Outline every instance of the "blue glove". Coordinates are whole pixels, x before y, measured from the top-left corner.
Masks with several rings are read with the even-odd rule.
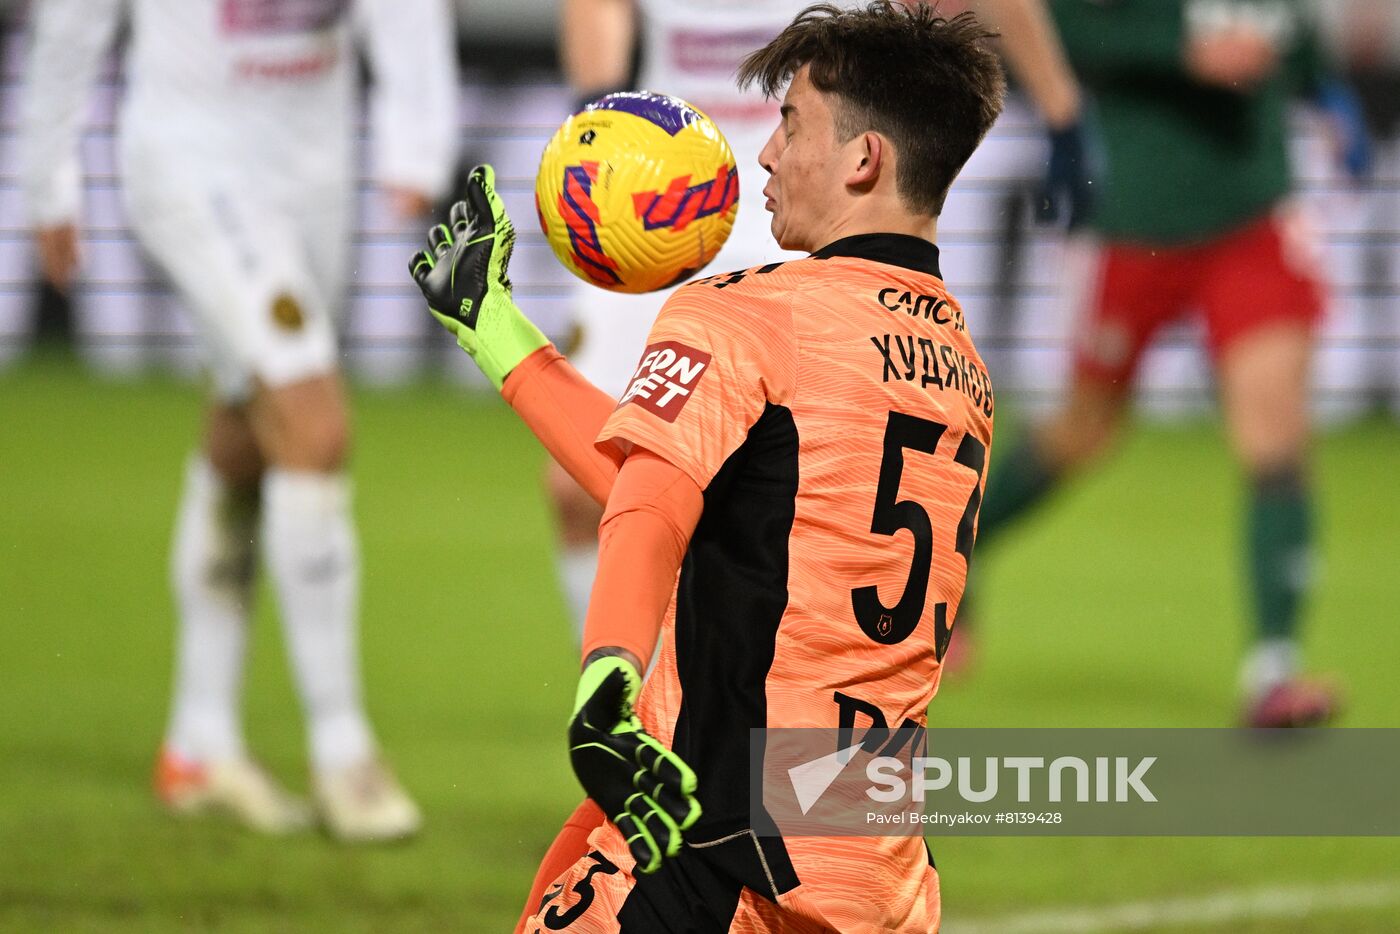
[[[1316,91],[1313,100],[1332,124],[1340,142],[1340,165],[1354,181],[1362,181],[1370,176],[1373,163],[1373,145],[1365,114],[1358,95],[1346,82],[1334,79],[1324,82]]]
[[[1093,206],[1093,195],[1087,158],[1086,134],[1082,123],[1077,122],[1065,128],[1049,131],[1050,153],[1045,179],[1036,194],[1036,219],[1042,223],[1053,223],[1061,219],[1063,210],[1068,229],[1076,229],[1086,220]]]

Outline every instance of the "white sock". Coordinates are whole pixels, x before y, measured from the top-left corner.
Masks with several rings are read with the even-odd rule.
[[[306,711],[313,768],[323,772],[360,763],[374,754],[374,741],[362,706],[359,678],[357,625],[359,569],[357,544],[350,514],[349,483],[343,475],[273,469],[266,473],[263,484],[263,530],[268,565],[278,593],[286,637],[296,682]]]
[[[1246,698],[1258,699],[1274,687],[1294,676],[1299,669],[1299,650],[1295,641],[1287,638],[1272,638],[1261,640],[1254,644],[1248,652],[1241,666],[1240,677],[1241,690]]]
[[[594,544],[562,546],[557,555],[557,568],[561,586],[570,612],[577,644],[581,643],[588,605],[598,563],[598,546]]]
[[[167,747],[179,757],[194,761],[211,761],[239,757],[245,753],[240,720],[241,692],[248,637],[256,552],[258,490],[240,491],[229,488],[203,456],[195,455],[188,462],[172,548],[171,575],[179,615],[173,704],[166,737]]]

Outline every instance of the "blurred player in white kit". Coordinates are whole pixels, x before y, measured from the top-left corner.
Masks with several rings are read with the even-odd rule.
[[[640,37],[642,67],[636,87],[682,98],[714,119],[732,147],[741,181],[738,214],[728,242],[703,273],[708,275],[797,258],[774,243],[762,190],[768,178],[757,160],[778,118],[779,101],[765,99],[757,90],[738,91],[734,78],[742,58],[768,42],[815,0],[563,0],[561,7],[561,58],[567,80],[580,105],[610,92],[628,90],[634,45]],[[1084,189],[1079,143],[1080,95],[1040,0],[953,0],[939,4],[940,15],[951,17],[969,7],[1003,32],[1003,50],[1049,125],[1054,146],[1047,197],[1060,201],[1061,189]],[[614,293],[580,282],[574,284],[573,308],[579,340],[569,360],[585,378],[616,398],[633,372],[654,319],[672,290],[640,295]],[[559,576],[577,636],[581,634],[597,562],[597,531],[603,510],[552,460],[547,467],[547,486],[557,515]]]
[[[777,119],[779,104],[754,91],[741,92],[735,87],[734,74],[742,58],[777,35],[809,3],[792,0],[562,0],[561,55],[568,84],[581,103],[614,91],[628,90],[634,43],[641,38],[643,66],[636,87],[682,98],[708,115],[721,128],[733,151],[740,178],[738,214],[728,241],[705,271],[706,275],[795,258],[774,244],[762,193],[766,177],[756,161]],[[636,366],[652,323],[671,290],[638,295],[615,293],[578,281],[574,285],[573,308],[579,341],[569,360],[588,381],[617,397]],[[577,633],[581,633],[597,561],[597,529],[603,511],[557,464],[549,462],[547,481],[558,519],[560,580]]]
[[[171,570],[180,623],[172,711],[156,768],[156,791],[165,805],[180,814],[224,810],[258,831],[291,832],[320,819],[331,833],[344,840],[394,839],[417,831],[420,812],[381,759],[361,698],[357,629],[359,565],[345,464],[349,441],[347,401],[338,370],[336,336],[353,221],[354,135],[358,111],[357,36],[366,42],[376,89],[370,105],[376,174],[398,214],[422,214],[448,185],[455,151],[455,32],[449,0],[42,0],[33,6],[33,42],[21,135],[24,183],[44,275],[64,287],[77,275],[81,177],[78,146],[91,85],[125,14],[130,26],[117,146],[125,208],[137,237],[181,294],[195,320],[213,387],[201,448],[188,462],[176,527]],[[284,790],[250,758],[244,744],[240,708],[254,574],[260,552],[275,586],[294,674],[307,717],[315,807]]]

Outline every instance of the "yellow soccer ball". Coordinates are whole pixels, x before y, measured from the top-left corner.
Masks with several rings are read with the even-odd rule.
[[[610,94],[566,119],[544,150],[536,182],[536,205],[542,230],[559,261],[582,280],[616,292],[641,293],[665,288],[691,278],[714,258],[730,234],[738,209],[739,178],[731,148],[712,119],[679,98],[642,91]]]

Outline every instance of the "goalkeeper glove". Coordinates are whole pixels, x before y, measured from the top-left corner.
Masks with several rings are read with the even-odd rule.
[[[422,292],[434,317],[456,336],[457,341],[499,391],[510,370],[549,341],[513,302],[508,266],[515,239],[515,230],[494,187],[494,170],[488,164],[473,168],[467,181],[465,198],[451,207],[447,224],[438,224],[429,232],[429,249],[415,254],[409,263],[412,276]]]
[[[632,708],[641,684],[636,668],[622,658],[607,655],[588,664],[580,679],[574,712],[568,731],[571,764],[583,788],[613,821],[625,838],[640,873],[651,873],[660,868],[663,858],[679,854],[683,833],[700,817],[701,807],[694,795],[697,781],[692,768],[645,731]]]

